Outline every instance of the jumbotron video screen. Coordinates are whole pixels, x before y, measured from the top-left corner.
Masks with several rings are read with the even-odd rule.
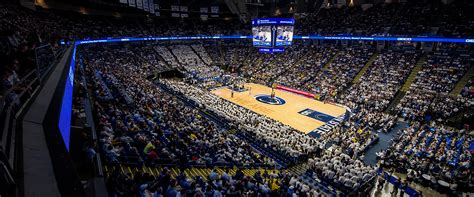
[[[253,45],[256,47],[262,47],[267,48],[280,47],[291,46],[293,38],[294,24],[294,19],[290,18],[265,18],[261,19],[256,19],[252,20],[252,31]]]

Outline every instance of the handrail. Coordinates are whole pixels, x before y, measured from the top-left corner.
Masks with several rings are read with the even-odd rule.
[[[28,73],[24,77],[20,79],[20,81],[4,92],[4,93],[0,98],[0,113],[3,112],[4,109],[6,104],[6,100],[8,96],[12,91],[21,86],[24,85],[24,82],[35,73],[37,73],[36,77],[41,79],[45,77],[45,76],[47,72],[48,74],[52,67],[58,60],[61,55],[62,54],[63,54],[65,50],[61,50],[56,54],[54,54],[55,58],[47,68],[45,72],[41,75],[39,72],[38,68],[32,70]],[[48,46],[46,45],[42,45],[44,46],[40,46],[40,48],[43,47]]]
[[[3,118],[4,124],[0,129],[0,146],[3,147],[9,163],[13,166],[15,161],[14,156],[16,149],[17,143],[15,143],[16,139],[16,132],[15,123],[17,120],[19,114],[21,113],[28,102],[28,99],[40,88],[41,84],[41,79],[45,78],[57,62],[60,56],[64,51],[62,51],[53,57],[55,58],[47,67],[43,67],[44,69],[42,73],[37,68],[30,71],[25,76],[20,79],[21,80],[3,93],[5,94],[0,97],[0,118]],[[15,97],[13,98],[9,96],[13,91],[15,93]],[[16,92],[20,86],[23,88],[20,92]],[[24,101],[24,103],[20,102]]]
[[[28,78],[37,71],[35,69],[31,71],[25,76],[21,79],[20,78],[20,82],[17,83],[7,90],[6,90],[1,98],[0,103],[0,112],[3,112],[3,110],[6,104],[6,99],[11,92],[22,85],[26,80]]]

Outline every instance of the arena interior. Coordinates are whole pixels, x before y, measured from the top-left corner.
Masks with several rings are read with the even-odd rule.
[[[107,196],[116,197],[231,197],[408,196],[412,197],[433,196],[474,197],[473,153],[474,149],[474,55],[474,1],[466,0],[130,0],[1,0],[0,5],[0,161],[0,197]]]

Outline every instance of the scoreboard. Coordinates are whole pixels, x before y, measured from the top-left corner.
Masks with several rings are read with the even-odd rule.
[[[256,19],[252,20],[252,35],[253,45],[256,47],[272,48],[276,47],[280,47],[291,46],[293,39],[294,24],[295,22],[293,18],[264,18],[260,19]],[[282,49],[278,50],[262,50],[265,51],[272,51],[281,52],[284,50]]]

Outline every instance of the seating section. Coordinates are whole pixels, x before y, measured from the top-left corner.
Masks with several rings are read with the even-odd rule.
[[[301,179],[286,172],[275,170],[256,169],[208,168],[191,168],[183,170],[175,168],[162,167],[152,168],[132,168],[124,166],[111,166],[105,168],[108,175],[108,181],[114,195],[120,195],[129,196],[139,194],[141,195],[160,194],[164,193],[169,196],[174,196],[178,192],[187,196],[211,196],[220,195],[224,196],[261,195],[280,195],[290,194],[302,196],[307,195],[315,196],[324,195],[325,193],[318,189],[313,189]],[[128,180],[133,180],[133,184]]]
[[[215,66],[207,66],[203,61],[193,50],[190,46],[184,45],[171,45],[170,47],[171,51],[181,65],[185,65],[183,67],[187,75],[191,76],[194,80],[207,82],[208,81],[212,81],[216,77],[222,77],[223,71],[219,67]],[[201,51],[202,53],[207,54],[205,51]],[[209,61],[208,59],[205,61]]]
[[[460,187],[468,187],[469,177],[469,169],[471,156],[469,150],[470,143],[472,143],[472,135],[466,130],[461,130],[449,128],[441,125],[431,124],[433,125],[421,125],[416,121],[412,126],[401,131],[395,139],[391,147],[385,151],[381,152],[380,156],[386,165],[392,166],[397,169],[408,174],[409,179],[422,181],[428,177],[427,181],[430,182],[434,180],[437,185],[437,180],[442,180],[448,183],[455,184]]]
[[[372,53],[370,50],[362,49],[347,49],[340,52],[334,61],[330,64],[326,70],[322,70],[320,74],[315,77],[306,84],[310,88],[309,91],[323,95],[334,95],[348,87],[349,84],[352,80],[358,73],[368,60],[371,57]]]
[[[205,49],[202,45],[191,45],[192,48],[199,56],[206,65],[210,65],[212,64],[212,60],[207,53]]]
[[[370,181],[375,176],[376,172],[374,168],[370,166],[365,165],[362,161],[353,159],[349,156],[343,153],[339,150],[334,150],[318,158],[310,159],[309,161],[310,169],[308,172],[308,176],[316,180],[322,179],[320,180],[330,183],[334,187],[338,188],[342,191],[349,193],[356,190],[366,183]]]
[[[423,64],[423,68],[419,72],[406,95],[397,106],[397,109],[402,117],[414,120],[421,120],[426,118],[444,121],[452,115],[459,111],[472,105],[466,98],[460,97],[451,97],[448,95],[455,85],[466,72],[472,62],[468,58],[461,55],[453,54],[449,55],[445,54],[433,54],[428,56],[427,61]]]
[[[159,57],[158,53],[155,51],[153,47],[149,46],[144,46],[146,47],[137,47],[133,48],[135,49],[134,51],[138,57],[141,57],[145,63],[143,66],[145,70],[154,71],[159,71],[171,69],[172,68],[168,66],[165,61]]]
[[[291,65],[284,75],[280,75],[276,80],[277,83],[286,86],[294,88],[300,88],[303,90],[309,91],[310,89],[308,88],[315,79],[318,73],[321,69],[337,52],[337,50],[333,48],[313,47],[303,47],[299,50],[304,50],[304,54],[302,58],[296,63]]]
[[[108,76],[106,80],[112,82],[113,86],[123,97],[127,96],[132,101],[127,105],[122,105],[113,101],[109,102],[103,101],[96,102],[101,148],[105,155],[107,162],[114,163],[118,162],[145,163],[151,165],[161,163],[190,164],[203,165],[234,165],[243,166],[250,165],[255,166],[272,164],[271,160],[255,152],[248,144],[236,137],[221,131],[211,122],[201,115],[195,110],[171,95],[164,92],[145,78],[144,71],[139,65],[133,63],[133,55],[120,53],[111,53],[106,48],[101,50],[104,56],[100,58],[87,57],[87,62],[91,63],[86,65],[88,70],[98,70]]]
[[[95,70],[94,73],[93,77],[92,75],[92,80],[95,81],[95,86],[96,84],[95,90],[96,88],[95,96],[100,99],[106,100],[110,100],[114,98],[111,91],[110,90],[107,86],[103,79],[102,74],[100,71]]]
[[[155,51],[170,65],[174,68],[181,68],[181,66],[178,61],[177,61],[173,55],[166,47],[162,46],[154,46]]]

